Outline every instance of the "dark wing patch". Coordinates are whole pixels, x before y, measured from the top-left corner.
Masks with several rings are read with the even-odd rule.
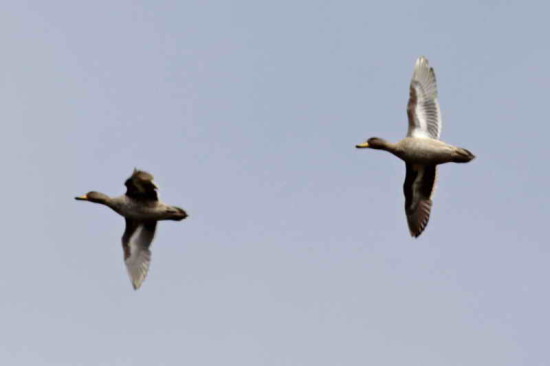
[[[426,166],[406,164],[406,176],[403,188],[405,197],[405,209],[410,232],[413,237],[418,237],[424,230],[428,223],[431,211],[432,203],[431,197],[436,178],[436,165],[430,165]]]
[[[122,242],[124,253],[124,260],[134,289],[138,289],[146,277],[150,265],[151,255],[149,248],[154,237],[156,228],[156,221],[151,221],[139,222],[126,218],[126,228],[122,238]]]
[[[151,174],[144,171],[139,170],[135,169],[131,177],[126,180],[125,185],[127,189],[126,196],[134,199],[143,200],[156,201],[158,200],[157,187],[154,182]]]

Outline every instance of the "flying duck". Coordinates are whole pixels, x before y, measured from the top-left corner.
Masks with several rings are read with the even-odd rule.
[[[407,112],[409,124],[407,136],[397,143],[391,143],[381,138],[373,137],[361,144],[356,145],[357,148],[368,148],[388,151],[404,161],[406,165],[406,175],[403,189],[405,197],[405,209],[410,235],[417,238],[425,229],[429,220],[432,204],[432,198],[437,172],[437,165],[450,162],[461,163],[467,163],[475,158],[474,154],[463,148],[453,146],[439,140],[442,124],[440,109],[437,99],[437,90],[435,72],[425,57],[419,57],[416,62],[410,86],[410,95],[407,107]]]
[[[163,220],[181,221],[188,216],[183,209],[165,204],[158,199],[157,188],[153,180],[153,176],[147,172],[135,169],[133,173],[125,182],[126,192],[123,196],[110,197],[102,193],[92,191],[75,199],[101,204],[110,208],[125,218],[126,227],[122,237],[122,243],[125,263],[134,289],[138,290],[146,276],[150,265],[151,255],[149,248],[153,239],[158,221]]]

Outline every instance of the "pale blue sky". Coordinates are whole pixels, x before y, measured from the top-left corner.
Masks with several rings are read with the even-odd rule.
[[[120,365],[357,366],[361,365],[480,366],[548,365],[550,250],[547,227],[550,214],[548,155],[550,61],[548,3],[530,1],[387,1],[202,1],[49,1],[21,1],[0,4],[0,98],[1,138],[4,240],[0,280],[0,365]],[[409,237],[403,207],[404,164],[386,153],[355,150],[354,145],[373,135],[396,141],[406,134],[406,102],[414,61],[424,54],[436,70],[444,122],[442,139],[473,151],[478,157],[471,164],[442,166],[430,224],[418,241]],[[124,192],[123,182],[136,166],[154,173],[163,200],[186,209],[190,215],[186,221],[161,223],[153,247],[153,260],[148,278],[138,292],[133,291],[122,260],[123,219],[103,207],[74,201],[73,197],[92,189],[115,195]]]

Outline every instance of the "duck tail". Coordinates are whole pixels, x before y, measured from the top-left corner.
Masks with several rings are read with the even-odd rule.
[[[475,155],[468,150],[463,148],[457,148],[454,155],[453,162],[460,163],[465,163],[469,162],[475,158]]]

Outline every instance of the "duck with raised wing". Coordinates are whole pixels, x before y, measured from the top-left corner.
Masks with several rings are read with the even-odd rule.
[[[132,175],[125,181],[126,191],[124,195],[116,197],[110,197],[102,193],[92,191],[82,196],[75,197],[76,200],[82,200],[104,205],[110,208],[125,218],[126,226],[122,239],[122,243],[124,254],[124,260],[134,289],[139,289],[146,276],[150,265],[151,253],[149,249],[155,233],[157,221],[166,220],[181,221],[188,216],[184,209],[166,204],[158,200],[157,187],[153,180],[153,176],[147,172],[135,169]]]
[[[359,148],[368,148],[388,151],[402,160],[406,163],[406,176],[403,188],[405,197],[405,210],[410,234],[414,237],[418,237],[426,227],[429,220],[432,204],[432,195],[436,179],[436,169],[437,165],[450,162],[465,163],[472,160],[476,157],[469,151],[463,148],[453,146],[439,140],[442,123],[441,115],[437,97],[437,90],[435,74],[428,61],[425,57],[419,57],[416,63],[410,87],[410,95],[407,108],[409,126],[407,136],[402,140],[396,143],[391,143],[380,138],[374,137],[361,144],[355,146]]]

